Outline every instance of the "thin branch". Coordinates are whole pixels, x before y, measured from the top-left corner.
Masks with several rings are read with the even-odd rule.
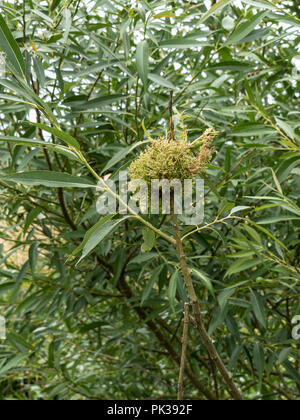
[[[243,400],[241,392],[236,385],[226,368],[214,345],[205,328],[201,313],[199,302],[194,288],[190,272],[187,266],[186,257],[183,248],[178,222],[178,218],[174,211],[174,206],[172,206],[172,213],[173,225],[176,242],[176,246],[180,261],[181,270],[184,278],[189,298],[192,304],[195,322],[195,326],[198,331],[203,343],[207,350],[210,356],[226,383],[230,393],[235,400]]]
[[[104,71],[103,69],[98,75],[89,92],[86,98],[86,100],[87,102],[90,98],[93,92],[101,78]],[[81,122],[83,116],[83,112],[81,112],[76,122],[76,124],[73,136],[75,137],[77,136],[78,128],[78,127]]]
[[[185,368],[187,349],[188,337],[189,315],[189,304],[187,301],[184,306],[184,325],[183,330],[182,345],[182,349],[181,360],[179,377],[178,386],[178,400],[182,400],[183,398],[183,383]]]
[[[22,27],[23,25],[22,31],[23,29],[23,42],[25,46],[26,40],[26,5],[25,0],[23,0],[23,13],[22,15],[23,23]]]
[[[77,227],[72,220],[70,216],[67,208],[65,203],[64,196],[63,188],[58,188],[57,191],[59,203],[63,214],[63,216],[68,225],[72,228],[73,232],[77,230]],[[43,147],[43,149],[45,157],[49,171],[53,171],[53,167],[51,161],[48,151],[46,147]],[[35,87],[34,81],[31,73],[31,81],[33,89],[38,96],[40,92],[40,86],[38,80],[37,82],[37,86]],[[36,115],[37,121],[40,125],[41,121],[41,115],[40,111],[37,107],[36,110]],[[38,128],[38,130],[39,136],[42,141],[46,142],[41,128]]]
[[[64,198],[63,188],[58,188],[57,190],[59,202],[64,218],[73,231],[77,231],[77,227],[72,220],[67,209]]]
[[[203,230],[209,229],[212,226],[219,223],[226,224],[226,221],[230,219],[242,219],[239,217],[230,215],[226,217],[221,219],[216,218],[213,222],[207,224],[201,227],[199,227],[191,231],[185,235],[181,238],[182,242],[187,238],[192,235]]]
[[[127,301],[136,312],[140,319],[145,322],[148,327],[153,333],[161,344],[165,347],[169,356],[174,362],[180,366],[180,357],[177,353],[169,339],[162,333],[161,328],[160,329],[152,319],[148,319],[149,313],[141,307],[137,305],[132,301],[133,293],[130,287],[126,281],[125,276],[122,276],[119,281],[117,287],[120,292],[127,297]],[[209,400],[216,400],[216,396],[201,383],[197,376],[193,373],[191,369],[187,367],[186,370],[186,374],[189,379],[198,390],[202,394]]]
[[[169,106],[170,124],[170,135],[169,139],[170,141],[174,140],[174,129],[173,112],[173,101],[174,91],[172,90],[170,90],[170,97]]]

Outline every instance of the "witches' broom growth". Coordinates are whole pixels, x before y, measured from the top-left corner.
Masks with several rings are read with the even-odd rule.
[[[156,140],[151,139],[151,144],[130,166],[129,170],[131,179],[144,179],[149,185],[153,179],[163,180],[161,179],[172,180],[176,179],[182,181],[186,179],[190,179],[202,173],[207,165],[212,160],[212,155],[215,150],[211,146],[212,141],[217,134],[219,134],[209,127],[200,138],[191,143],[188,142],[184,134],[179,141],[167,137]]]

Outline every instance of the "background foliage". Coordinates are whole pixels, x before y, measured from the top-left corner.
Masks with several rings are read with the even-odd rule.
[[[201,230],[188,236],[184,243],[206,324],[219,352],[247,399],[298,399],[300,394],[299,343],[292,339],[292,318],[299,313],[300,213],[300,173],[299,48],[300,20],[299,5],[291,1],[227,1],[214,2],[172,1],[42,1],[1,1],[0,44],[7,64],[0,83],[1,160],[0,175],[1,229],[0,308],[7,321],[7,339],[0,342],[0,395],[2,399],[118,399],[175,398],[181,347],[182,316],[186,293],[178,267],[178,258],[171,244],[147,230],[138,220],[113,218],[105,232],[94,207],[98,195],[92,188],[70,188],[71,175],[94,182],[88,170],[76,157],[74,151],[79,145],[88,162],[98,174],[117,173],[128,166],[144,147],[143,121],[152,137],[163,135],[168,126],[169,89],[174,89],[174,106],[184,115],[191,142],[211,126],[221,133],[213,143],[218,152],[205,177],[206,193],[206,223]],[[185,398],[226,399],[231,398],[194,330],[190,328]],[[87,231],[96,225],[89,235],[97,246],[78,264],[79,254],[66,261],[83,240]],[[172,224],[169,218],[148,217],[151,223],[172,236]],[[68,134],[38,127],[28,122],[39,122]],[[183,234],[188,234],[192,227],[183,226]],[[38,146],[48,141],[47,149]]]

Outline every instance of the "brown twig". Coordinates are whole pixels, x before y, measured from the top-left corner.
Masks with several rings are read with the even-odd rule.
[[[101,79],[104,72],[104,69],[100,71],[91,88],[90,89],[86,98],[86,102],[89,101],[98,83]],[[73,136],[76,137],[78,133],[78,126],[81,122],[83,116],[83,112],[82,111],[77,119],[76,124],[74,131]],[[115,53],[117,49],[119,42],[119,37],[116,42],[116,45],[114,49],[113,48],[113,53]],[[77,13],[78,9],[77,9],[75,14]],[[79,3],[78,1],[78,7],[79,5],[80,1]]]
[[[91,88],[87,95],[86,100],[87,101],[89,100],[93,92],[101,78],[104,71],[103,69],[98,75]],[[73,136],[75,137],[77,136],[78,128],[78,127],[81,122],[83,116],[83,112],[81,112],[76,122],[76,124]]]
[[[187,301],[184,306],[184,325],[183,329],[182,346],[182,352],[181,357],[180,370],[178,384],[178,400],[182,400],[183,398],[183,383],[185,368],[186,359],[187,351],[188,336],[189,316],[189,304]]]
[[[65,220],[72,229],[73,231],[77,231],[77,227],[72,220],[67,209],[64,198],[63,187],[62,189],[61,187],[57,189],[58,198],[61,209]],[[44,149],[43,150],[49,171],[53,171],[53,168],[48,150],[46,146],[42,148]],[[37,83],[36,88],[34,82],[32,75],[31,76],[31,80],[32,86],[36,94],[39,95],[40,86],[38,81],[35,83]],[[41,124],[41,114],[39,109],[36,109],[36,113],[37,123]],[[41,128],[38,128],[38,132],[40,139],[44,142],[46,142]]]
[[[170,358],[180,367],[180,357],[177,353],[169,339],[163,333],[161,329],[157,325],[155,321],[148,319],[149,313],[143,308],[138,305],[135,305],[132,301],[133,293],[130,287],[126,281],[125,276],[121,276],[117,286],[119,291],[126,297],[128,302],[136,312],[140,319],[145,322],[148,327],[153,333],[161,344],[165,347]],[[188,366],[186,369],[186,375],[200,393],[204,395],[208,400],[216,400],[216,396],[209,390],[204,386],[198,378]]]
[[[65,220],[69,225],[72,229],[74,231],[78,230],[77,229],[76,225],[74,223],[71,219],[65,203],[64,197],[63,190],[62,188],[58,188],[57,191],[59,203]],[[46,147],[43,147],[44,154],[46,159],[47,165],[50,171],[53,171],[53,167],[50,158],[48,151]],[[37,118],[37,122],[41,124],[41,119],[40,112],[37,108],[36,110]],[[45,139],[43,135],[42,129],[38,128],[39,136],[45,143]]]
[[[172,213],[173,225],[176,242],[176,247],[180,260],[181,269],[185,282],[189,298],[192,304],[195,321],[195,326],[198,331],[202,341],[210,356],[226,383],[230,393],[235,400],[241,400],[243,399],[241,391],[237,387],[217,351],[205,328],[201,313],[199,302],[194,288],[190,272],[188,268],[180,234],[178,222],[178,218],[174,211],[174,204],[172,207]]]
[[[26,7],[25,0],[23,0],[23,11],[22,15],[23,23],[22,27],[23,35],[23,42],[25,46],[26,40]]]
[[[169,139],[170,141],[174,140],[174,129],[173,112],[173,98],[174,94],[173,90],[170,90],[170,97],[169,106],[170,124],[170,135]]]

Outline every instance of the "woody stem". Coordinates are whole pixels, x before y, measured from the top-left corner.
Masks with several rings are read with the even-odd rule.
[[[190,271],[188,268],[181,238],[178,221],[178,218],[174,211],[174,206],[172,209],[172,214],[173,226],[176,243],[176,247],[180,260],[180,266],[183,275],[189,298],[191,302],[195,320],[195,325],[202,341],[212,360],[215,364],[227,385],[229,392],[235,400],[243,400],[241,392],[234,382],[224,363],[218,353],[204,325],[198,300],[193,284]]]

